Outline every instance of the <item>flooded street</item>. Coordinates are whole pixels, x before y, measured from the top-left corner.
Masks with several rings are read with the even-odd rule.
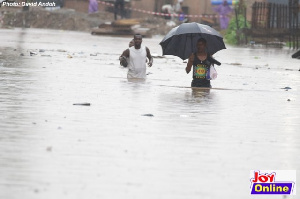
[[[213,89],[208,90],[190,89],[192,74],[185,74],[185,63],[177,57],[154,58],[153,68],[147,68],[147,81],[127,81],[127,68],[119,66],[118,56],[126,49],[131,38],[102,36],[93,36],[87,33],[48,30],[28,29],[24,31],[20,29],[8,30],[0,29],[0,198],[11,199],[100,199],[217,199],[242,199],[251,198],[249,175],[250,170],[268,169],[283,170],[300,170],[300,71],[300,60],[290,59],[293,52],[286,49],[244,48],[230,47],[217,53],[214,57],[223,64],[215,67],[219,77],[211,82]],[[153,55],[161,55],[161,48],[158,44],[164,36],[143,39],[143,44],[148,46]],[[75,103],[90,103],[90,106],[76,106]],[[282,196],[271,196],[272,199],[283,198]],[[299,181],[300,171],[296,175]],[[254,198],[266,198],[261,195]],[[30,51],[37,54],[30,56]],[[296,188],[300,191],[299,182]]]

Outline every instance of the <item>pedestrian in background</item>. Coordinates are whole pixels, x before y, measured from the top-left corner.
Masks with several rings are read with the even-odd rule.
[[[228,15],[232,12],[232,8],[231,8],[226,0],[222,2],[224,3],[220,5],[216,8],[213,10],[216,12],[220,15],[220,27],[222,30],[227,29],[229,23],[230,17]]]
[[[125,14],[124,13],[124,4],[125,4],[124,0],[115,0],[114,7],[114,17],[116,21],[117,19],[118,10],[120,13],[121,19],[123,19]]]
[[[168,20],[172,19],[172,14],[174,13],[174,9],[172,5],[170,4],[166,4],[162,6],[162,12],[167,15],[164,16],[164,18]]]
[[[89,0],[89,11],[88,9],[89,13],[94,13],[98,11],[98,4],[97,0]]]
[[[176,4],[175,5],[174,9],[177,14],[182,14],[183,12],[182,8],[183,0],[178,0]]]
[[[185,14],[182,7],[183,7],[183,0],[178,0],[176,6],[175,4],[174,9],[176,13],[177,15],[178,13],[178,20],[181,22],[187,22],[187,19],[185,18]]]

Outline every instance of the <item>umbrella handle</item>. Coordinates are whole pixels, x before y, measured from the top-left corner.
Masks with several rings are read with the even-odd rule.
[[[221,63],[213,58],[214,57],[209,57],[211,63],[215,64],[219,66],[221,65]]]

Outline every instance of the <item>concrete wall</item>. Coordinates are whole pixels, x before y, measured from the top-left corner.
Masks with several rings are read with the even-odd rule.
[[[131,0],[131,7],[134,8],[135,8],[148,11],[154,11],[155,9],[155,0]],[[142,13],[138,12],[134,12],[133,10],[132,15],[132,17],[135,18],[152,17],[152,15]]]
[[[64,7],[67,8],[73,9],[80,12],[88,13],[88,11],[89,1],[87,0],[65,0],[64,3]]]

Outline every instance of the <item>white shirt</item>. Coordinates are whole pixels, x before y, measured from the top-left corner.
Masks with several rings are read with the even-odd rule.
[[[167,4],[162,6],[162,11],[165,11],[167,8],[168,13],[170,14],[174,12],[174,10],[172,6],[173,5]]]
[[[135,47],[133,46],[129,48],[129,54],[128,71],[127,78],[140,78],[145,79],[146,77],[146,60],[147,56],[146,47],[142,45],[140,49],[135,49]]]
[[[176,13],[180,12],[182,8],[181,9],[181,5],[179,1],[175,6],[174,10],[175,10]]]

